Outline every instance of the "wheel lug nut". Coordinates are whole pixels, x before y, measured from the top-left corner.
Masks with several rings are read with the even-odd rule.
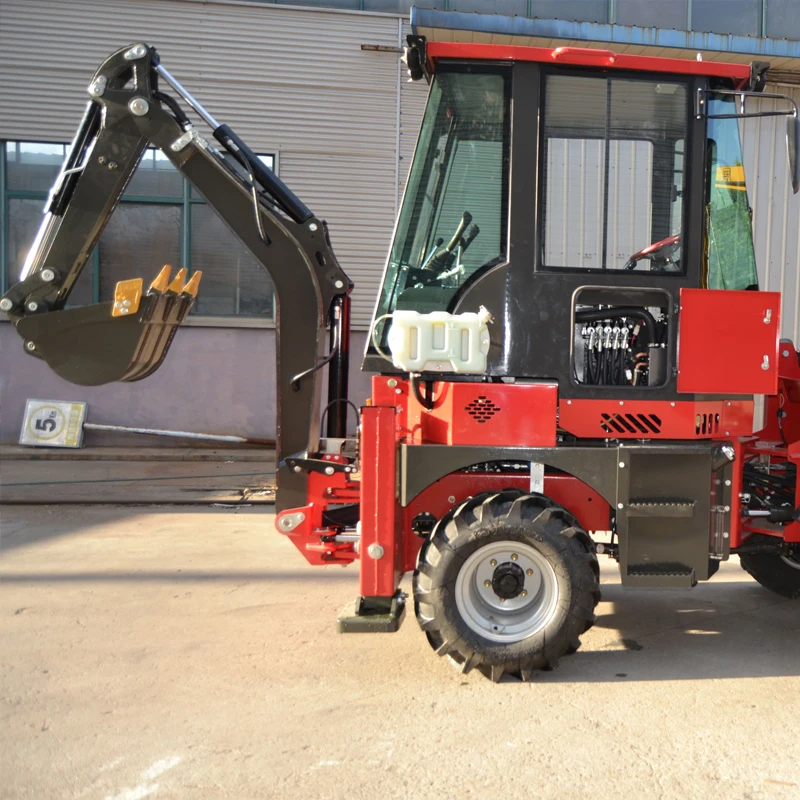
[[[497,566],[497,561],[494,559],[493,559],[488,562],[491,564],[489,565],[493,567]]]
[[[521,594],[522,597],[526,597],[528,593],[527,590],[522,590],[520,594]]]
[[[517,561],[518,559],[518,555],[516,554],[512,554],[511,556],[511,560],[513,561]]]
[[[490,588],[492,584],[490,580],[486,580],[484,581],[484,585],[486,588]]]
[[[532,576],[533,575],[533,571],[532,569],[528,569],[526,572],[526,573],[528,576]]]

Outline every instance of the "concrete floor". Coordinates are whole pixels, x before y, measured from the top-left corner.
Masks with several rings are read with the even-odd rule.
[[[272,515],[263,509],[221,509],[5,506],[1,509],[0,614],[0,798],[238,798],[543,798],[713,798],[767,800],[800,797],[797,751],[800,714],[800,606],[765,592],[731,562],[712,583],[687,591],[623,592],[611,564],[604,564],[604,597],[597,626],[584,637],[584,647],[556,672],[538,675],[532,684],[492,684],[477,674],[462,676],[430,650],[412,617],[394,636],[336,636],[335,615],[356,594],[356,568],[311,568],[272,527]]]

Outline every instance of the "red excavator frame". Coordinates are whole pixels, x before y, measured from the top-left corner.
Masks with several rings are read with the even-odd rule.
[[[478,493],[502,488],[530,488],[530,475],[509,476],[483,471],[453,473],[431,485],[403,508],[397,494],[397,453],[400,444],[487,445],[505,444],[520,447],[555,447],[558,429],[585,439],[711,440],[733,442],[738,460],[768,457],[776,462],[800,463],[800,367],[793,343],[778,340],[780,297],[778,293],[687,290],[682,291],[679,370],[687,372],[693,391],[720,392],[721,380],[732,399],[675,401],[558,399],[557,385],[545,382],[529,384],[442,382],[433,383],[433,409],[425,409],[415,396],[409,379],[386,376],[373,377],[371,399],[361,413],[361,475],[311,473],[307,506],[280,512],[278,519],[300,512],[306,519],[288,535],[311,564],[349,563],[375,545],[392,557],[361,560],[361,596],[392,596],[403,573],[414,569],[422,539],[412,533],[412,522],[425,512],[439,519],[456,504]],[[570,475],[545,475],[545,494],[572,511],[587,531],[608,531],[613,509],[592,487]],[[781,531],[750,521],[741,524],[741,470],[733,470],[730,545],[735,550],[754,532],[783,538]],[[323,524],[324,513],[330,505],[361,502],[359,543],[337,541],[337,527]],[[766,427],[754,437],[754,401],[740,396],[751,389],[755,379],[767,394]],[[768,365],[755,358],[756,369],[726,369],[725,353],[761,352],[767,347]],[[720,319],[739,319],[748,311],[763,321],[763,331],[731,324],[720,330]],[[800,523],[794,522],[785,527],[785,541],[800,542]],[[706,346],[709,341],[726,343],[711,362]],[[719,316],[720,302],[732,313]],[[323,459],[345,463],[341,456],[328,456]]]

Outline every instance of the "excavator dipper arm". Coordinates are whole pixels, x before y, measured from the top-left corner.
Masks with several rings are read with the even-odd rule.
[[[67,300],[147,147],[157,146],[205,199],[269,273],[276,297],[279,494],[277,511],[305,504],[307,474],[288,469],[284,459],[301,457],[318,451],[320,393],[319,366],[329,364],[329,402],[337,406],[329,416],[328,435],[342,435],[346,388],[350,281],[339,265],[331,247],[326,226],[256,156],[228,126],[218,124],[160,63],[155,49],[139,43],[111,54],[97,71],[89,86],[90,102],[46,206],[44,218],[18,282],[0,301],[0,309],[8,314],[29,353],[44,360],[61,377],[84,386],[143,379],[161,366],[176,330],[188,312],[198,291],[199,273],[186,283],[183,269],[171,283],[167,268],[144,293],[141,278],[118,283],[113,301],[77,308],[66,308]],[[213,135],[228,157],[198,134],[176,98],[161,90],[170,87],[212,128]],[[331,352],[326,352],[327,326],[331,328]]]

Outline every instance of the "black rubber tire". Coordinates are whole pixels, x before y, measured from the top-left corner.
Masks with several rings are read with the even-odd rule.
[[[533,671],[557,669],[560,657],[576,652],[580,645],[580,636],[591,628],[595,621],[595,608],[601,599],[598,562],[592,541],[572,514],[543,495],[507,490],[499,493],[483,493],[461,504],[440,520],[421,549],[413,583],[416,616],[432,647],[440,656],[446,656],[465,673],[475,668],[496,683],[505,674],[528,681]],[[459,570],[469,556],[481,547],[499,540],[519,541],[533,547],[546,558],[555,571],[559,592],[557,611],[540,632],[516,642],[500,643],[486,639],[469,627],[460,614],[455,597],[455,585]]]
[[[778,556],[763,554],[741,554],[740,559],[741,567],[763,587],[776,594],[791,599],[800,599],[800,552],[794,556],[798,564],[796,568],[787,563]],[[748,542],[762,541],[766,543],[773,543],[774,539],[767,536],[755,536],[750,538]]]

